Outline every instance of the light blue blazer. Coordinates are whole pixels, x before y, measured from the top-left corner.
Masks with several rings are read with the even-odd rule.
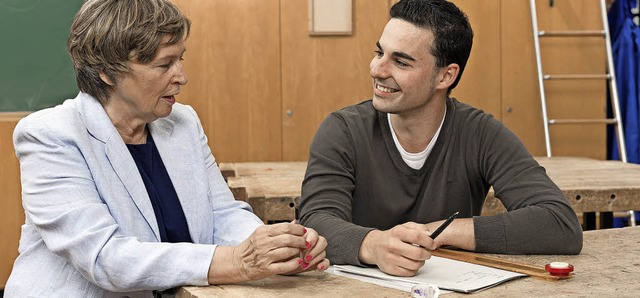
[[[102,107],[96,99],[81,92],[77,97],[58,106],[33,113],[19,122],[14,132],[14,146],[20,162],[23,204],[26,214],[19,246],[19,254],[3,294],[7,297],[151,297],[153,290],[160,290],[182,285],[207,285],[208,270],[217,245],[236,245],[245,239],[262,223],[246,203],[234,199],[220,173],[197,115],[191,107],[175,103],[171,115],[149,124],[149,128],[181,203],[194,243],[161,243],[156,218],[142,178],[126,146]]]

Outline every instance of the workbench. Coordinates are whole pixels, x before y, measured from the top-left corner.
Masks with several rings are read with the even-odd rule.
[[[470,295],[455,293],[447,294],[441,297],[568,297],[637,297],[640,292],[640,257],[640,227],[626,227],[628,228],[597,230],[584,232],[584,246],[581,254],[572,256],[538,255],[485,255],[520,263],[543,267],[553,261],[567,262],[575,266],[574,277],[568,279],[553,281],[532,277],[528,277],[512,281]],[[275,276],[261,280],[234,285],[227,285],[203,287],[183,287],[178,290],[177,297],[182,298],[232,297],[262,297],[266,298],[309,297],[410,297],[410,293],[363,282],[345,277],[337,276],[324,272],[313,271],[295,276]]]
[[[618,161],[606,161],[575,157],[536,157],[535,159],[545,168],[549,176],[563,192],[571,204],[575,212],[579,214],[622,212],[632,210],[640,210],[640,165],[625,163]],[[300,198],[302,182],[305,174],[306,162],[286,162],[252,163],[247,162],[220,164],[220,168],[236,198],[247,201],[254,209],[255,213],[266,222],[292,220]],[[489,191],[481,215],[495,215],[506,211],[503,205],[493,194],[493,190]]]

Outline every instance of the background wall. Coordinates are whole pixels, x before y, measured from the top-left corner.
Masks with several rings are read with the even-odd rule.
[[[179,99],[196,107],[203,119],[214,153],[219,161],[257,161],[306,160],[308,146],[320,122],[332,111],[370,98],[372,94],[368,69],[375,45],[385,25],[392,0],[353,0],[353,34],[349,36],[308,36],[307,0],[175,0],[193,21],[193,31],[189,40],[185,64],[190,80]],[[454,97],[491,113],[516,133],[534,155],[546,155],[533,47],[529,0],[454,0],[468,15],[475,31],[474,48],[460,85],[451,93]],[[600,38],[574,39],[565,38],[543,41],[543,67],[551,73],[605,73],[604,41]],[[605,81],[564,81],[548,83],[549,116],[557,118],[604,118],[605,100]],[[540,0],[538,4],[540,29],[601,29],[598,1],[556,1],[554,7],[549,7],[549,2]],[[605,159],[605,126],[584,125],[551,127],[554,155],[576,155]],[[208,17],[214,11],[223,12],[215,18]]]
[[[24,221],[24,213],[21,204],[21,193],[18,161],[14,153],[12,141],[12,133],[18,120],[25,115],[19,114],[12,114],[4,113],[0,119],[0,190],[2,190],[0,197],[0,289],[3,288],[9,276],[13,264],[13,260],[18,256],[18,243],[20,235],[20,227]]]
[[[501,111],[499,119],[520,137],[533,155],[546,155],[540,99],[538,90],[529,1],[523,0],[514,1],[502,0],[500,9],[501,31],[500,35],[501,55],[499,66],[501,70]],[[604,39],[599,37],[587,38],[557,38],[541,40],[542,60],[545,73],[558,74],[605,74],[606,60]],[[549,117],[560,119],[571,118],[575,119],[606,118],[606,82],[602,80],[560,81],[545,82]],[[537,0],[539,30],[602,30],[602,22],[600,16],[599,1],[554,1],[554,7],[549,7],[549,1]],[[604,125],[566,125],[550,127],[553,156],[583,156],[606,160],[606,134]]]
[[[2,45],[0,49],[3,59],[0,76],[0,112],[13,111],[32,111],[55,105],[64,99],[77,94],[72,63],[66,50],[66,40],[73,17],[82,4],[82,0],[51,0],[43,1],[25,0],[21,1],[9,0],[0,0],[0,36],[2,36]]]
[[[332,111],[370,98],[372,93],[368,67],[377,41],[388,19],[388,11],[392,0],[353,0],[353,35],[339,37],[307,35],[307,0],[173,0],[192,20],[192,32],[187,44],[185,66],[190,80],[177,100],[194,106],[202,121],[218,162],[249,161],[278,161],[306,160],[309,143],[321,121]],[[536,74],[529,6],[528,0],[454,0],[468,15],[475,32],[474,47],[462,80],[451,95],[492,114],[517,134],[533,155],[544,155],[544,137]],[[17,252],[20,225],[25,221],[20,202],[19,168],[13,149],[11,135],[16,123],[24,114],[0,113],[0,189],[4,190],[0,203],[0,289],[4,286]],[[550,71],[566,73],[605,73],[603,39],[563,39],[549,40],[544,43],[544,67]],[[578,118],[604,118],[605,98],[605,83],[596,81],[578,81],[548,84],[549,114],[554,118],[576,113]],[[601,25],[596,1],[555,1],[555,7],[549,8],[547,0],[538,0],[540,29],[599,29]],[[603,126],[552,127],[552,142],[555,155],[585,156],[600,159],[605,159],[605,131]]]

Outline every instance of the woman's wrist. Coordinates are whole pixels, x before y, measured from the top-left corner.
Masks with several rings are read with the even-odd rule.
[[[209,284],[225,284],[241,282],[250,280],[249,279],[244,271],[243,273],[242,267],[239,260],[236,256],[237,251],[237,247],[223,246],[218,246],[214,252],[208,274],[208,280]]]

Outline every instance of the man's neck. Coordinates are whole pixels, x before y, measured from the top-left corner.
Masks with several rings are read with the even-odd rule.
[[[427,146],[437,131],[441,124],[445,113],[446,100],[432,101],[429,105],[417,110],[406,113],[390,114],[392,125],[399,142],[405,151],[412,153],[418,153],[423,151]]]

